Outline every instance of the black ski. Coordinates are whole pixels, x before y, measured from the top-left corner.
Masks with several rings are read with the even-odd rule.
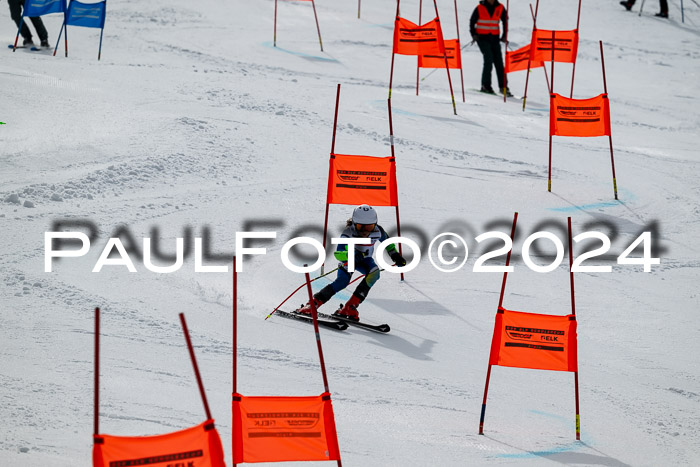
[[[323,313],[318,312],[318,316],[323,318],[334,319],[339,320],[352,326],[358,327],[382,333],[388,333],[390,330],[390,326],[387,324],[374,324],[361,321],[355,321],[341,315],[335,314],[330,315]]]
[[[347,329],[348,326],[345,321],[338,320],[331,316],[319,313],[318,316],[318,322],[319,326],[341,331]],[[293,319],[308,323],[313,325],[313,319],[310,315],[294,312],[283,311],[278,309],[275,314],[286,318]]]

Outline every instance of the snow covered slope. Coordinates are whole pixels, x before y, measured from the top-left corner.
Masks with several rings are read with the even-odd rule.
[[[71,27],[69,57],[3,49],[0,72],[0,216],[0,466],[89,466],[92,442],[93,308],[103,308],[101,432],[124,435],[164,433],[199,423],[205,418],[176,314],[186,314],[213,413],[231,460],[231,273],[196,273],[192,254],[175,274],[151,273],[134,254],[136,273],[115,265],[91,272],[110,236],[142,248],[144,237],[160,238],[160,250],[174,255],[175,238],[209,237],[211,253],[227,260],[234,252],[235,231],[276,230],[278,239],[267,243],[268,254],[247,260],[239,277],[239,392],[248,395],[313,395],[324,390],[311,326],[266,315],[304,280],[284,267],[278,254],[287,239],[322,226],[336,87],[342,83],[336,152],[389,156],[387,100],[395,3],[385,0],[364,0],[359,21],[355,2],[320,0],[316,4],[325,52],[321,52],[309,2],[279,2],[276,49],[272,46],[274,1],[110,1],[101,62],[96,61],[99,31]],[[655,2],[648,2],[641,17],[608,0],[585,0],[582,9],[574,98],[594,97],[603,91],[598,41],[603,40],[620,201],[614,201],[607,138],[554,138],[552,193],[547,192],[548,94],[542,69],[530,74],[527,107],[479,93],[482,56],[473,44],[463,50],[466,103],[462,103],[458,72],[452,72],[458,115],[453,115],[444,71],[421,71],[421,96],[415,96],[415,58],[397,55],[392,100],[402,233],[420,242],[451,230],[469,240],[470,256],[464,269],[452,274],[437,271],[425,257],[404,282],[385,272],[360,310],[362,318],[392,325],[388,336],[355,329],[321,333],[343,460],[346,466],[577,465],[697,465],[700,461],[699,297],[700,175],[700,6],[686,0],[684,23],[676,0],[672,0],[669,20],[654,18]],[[531,271],[519,256],[526,236],[546,230],[565,240],[566,217],[572,216],[574,234],[598,230],[613,240],[607,257],[587,264],[612,265],[612,272],[576,274],[582,440],[575,442],[573,374],[493,367],[484,436],[477,433],[490,345],[502,274],[472,272],[476,258],[488,250],[473,238],[491,230],[509,231],[514,211],[519,212],[514,273],[509,274],[504,304],[508,309],[557,314],[570,312],[568,261],[546,275]],[[44,273],[44,234],[61,224],[70,230],[95,228],[93,246],[86,257],[54,260],[52,273]],[[652,231],[660,263],[645,274],[641,266],[615,264],[617,256],[643,231]],[[575,29],[577,0],[541,0],[537,25],[544,29]],[[528,43],[532,22],[528,2],[513,0],[510,11],[512,48]],[[555,91],[569,96],[572,65],[555,65]],[[454,38],[454,2],[439,0],[444,34]],[[469,44],[468,19],[477,2],[458,1],[462,42]],[[351,208],[331,206],[331,233],[338,234]],[[7,8],[0,7],[5,42],[15,39]],[[417,23],[418,0],[403,1],[402,15]],[[523,94],[525,72],[509,75],[512,92]],[[378,208],[382,226],[395,228],[392,208]],[[44,19],[53,42],[61,21],[56,15]],[[350,296],[346,290],[321,310],[329,311]],[[423,20],[432,18],[432,4],[424,1]],[[301,291],[289,301],[294,307],[307,299]]]

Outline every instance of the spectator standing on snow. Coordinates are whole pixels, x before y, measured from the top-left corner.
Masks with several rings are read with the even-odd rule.
[[[664,18],[668,18],[668,4],[667,0],[660,0],[660,12],[655,15],[655,16]],[[625,7],[629,12],[635,3],[636,0],[624,0],[619,3]]]
[[[30,18],[39,38],[41,47],[50,47],[48,40],[48,33],[40,17],[33,17]],[[20,26],[25,0],[8,0],[11,17],[17,25],[18,29]],[[26,22],[22,22],[22,26],[20,32],[23,38],[23,46],[32,46],[34,45],[31,32]]]
[[[500,91],[501,95],[504,90],[505,82],[503,58],[500,47],[500,41],[505,41],[508,26],[506,8],[496,0],[482,0],[475,9],[470,19],[470,31],[472,38],[478,45],[483,57],[483,66],[481,84],[481,92],[495,94],[491,84],[491,70],[495,66]],[[500,36],[500,22],[503,23],[504,33]],[[507,96],[512,96],[507,89]]]

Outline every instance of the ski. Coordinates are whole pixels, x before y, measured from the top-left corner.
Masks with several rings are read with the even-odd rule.
[[[390,326],[387,324],[377,324],[369,323],[361,321],[355,321],[346,317],[340,315],[334,314],[330,315],[325,313],[320,313],[319,311],[318,316],[323,318],[334,319],[342,321],[343,323],[347,323],[348,325],[357,327],[382,333],[388,333],[390,330]]]
[[[22,45],[17,45],[16,49],[28,49],[31,51],[35,52],[39,52],[44,51],[51,52],[51,47],[38,47],[33,45],[30,47]],[[10,49],[15,49],[15,48],[13,44],[9,44],[8,47]]]
[[[319,326],[341,331],[345,330],[348,326],[345,321],[337,320],[332,316],[319,313],[318,316],[318,322]],[[313,318],[309,315],[293,312],[284,311],[278,309],[275,314],[283,317],[313,324]]]

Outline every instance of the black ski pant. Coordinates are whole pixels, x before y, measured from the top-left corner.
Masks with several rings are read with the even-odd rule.
[[[660,0],[660,13],[663,13],[668,14],[668,4],[667,0]],[[636,0],[628,0],[628,5],[629,3],[630,9],[636,2]]]
[[[477,42],[480,50],[483,56],[483,66],[481,83],[483,88],[491,88],[492,79],[491,78],[492,67],[495,66],[499,88],[501,90],[504,86],[504,68],[502,55],[500,45],[499,36],[494,34],[480,35]]]
[[[22,9],[24,6],[25,0],[8,0],[11,18],[12,18],[19,28],[22,16]],[[48,33],[40,17],[30,18],[39,37],[40,41],[48,40]],[[31,40],[32,36],[31,32],[26,22],[22,22],[22,27],[20,32],[24,40]]]

